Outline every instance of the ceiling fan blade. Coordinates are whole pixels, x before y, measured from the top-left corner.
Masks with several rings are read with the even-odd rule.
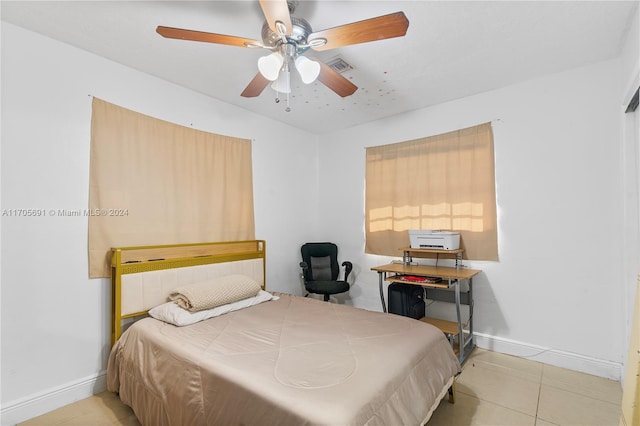
[[[328,29],[315,32],[309,35],[308,39],[311,43],[312,39],[323,38],[327,40],[326,44],[312,48],[318,51],[322,51],[339,47],[373,41],[404,36],[406,33],[410,22],[402,11],[390,14],[381,16]]]
[[[271,81],[262,76],[262,75],[259,71],[256,75],[244,90],[241,94],[242,97],[247,97],[247,98],[259,96],[266,87]]]
[[[157,33],[166,38],[178,39],[203,42],[245,47],[250,47],[247,45],[261,45],[261,43],[255,40],[251,39],[226,35],[204,32],[170,27],[158,26],[156,30]]]
[[[320,64],[321,68],[317,79],[323,84],[340,96],[345,97],[350,96],[359,88],[352,83],[337,72],[321,61],[314,59]]]
[[[276,22],[281,21],[286,27],[285,35],[291,34],[293,28],[288,5],[286,0],[260,0],[260,3],[267,22],[271,30],[278,34],[280,34],[276,26]]]

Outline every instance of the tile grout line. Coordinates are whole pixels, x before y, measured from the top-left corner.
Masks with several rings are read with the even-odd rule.
[[[480,398],[476,395],[463,392],[459,392],[469,397],[475,399],[482,403],[487,404],[493,405],[500,408],[534,419],[534,423],[537,418],[536,415],[531,415],[523,411],[516,409],[512,407],[488,400]]]
[[[474,394],[468,394],[463,391],[459,391],[471,397],[503,408],[509,410],[528,416],[533,417],[535,423],[537,420],[541,394],[542,381],[544,372],[544,363],[541,367],[540,373],[537,379],[539,385],[538,390],[535,412],[532,416],[525,412],[515,408],[495,402],[485,400]],[[522,371],[517,368],[503,365],[504,364],[493,362],[481,361],[479,364],[485,363],[495,368],[500,369],[502,374],[511,375],[525,381],[535,381],[528,377],[520,376],[514,375],[511,371]],[[475,362],[473,362],[473,367],[476,367]],[[483,368],[480,364],[479,368]],[[524,373],[527,376],[530,374]]]
[[[541,392],[544,374],[545,368],[545,367],[543,363],[541,370],[539,386],[538,392],[538,396],[536,406],[535,419],[535,423],[537,424],[539,408],[540,404]]]

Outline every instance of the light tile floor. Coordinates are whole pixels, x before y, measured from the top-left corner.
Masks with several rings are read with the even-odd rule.
[[[620,383],[613,381],[524,359],[479,349],[475,349],[465,364],[456,384],[456,403],[451,404],[443,400],[429,422],[429,426],[505,425],[512,426],[522,425],[537,426],[618,426],[622,393]],[[104,392],[20,424],[22,426],[123,425],[132,426],[140,425],[131,409],[123,405],[115,395],[109,392]]]
[[[450,404],[443,400],[429,422],[429,426],[495,425],[564,426],[618,426],[621,412],[622,389],[619,382],[485,350],[475,349],[463,366],[463,370],[456,383],[456,404]]]

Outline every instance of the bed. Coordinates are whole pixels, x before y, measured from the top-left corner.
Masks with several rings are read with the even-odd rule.
[[[452,402],[454,378],[460,373],[460,366],[445,335],[433,326],[408,318],[290,295],[265,291],[265,241],[255,241],[112,249],[112,348],[107,369],[107,386],[132,408],[142,425],[224,425],[243,424],[406,425],[426,423],[441,400],[448,394]],[[250,298],[216,307],[211,312],[221,309],[224,313],[187,325],[176,326],[171,319],[147,317],[149,310],[155,314],[159,307],[176,305],[166,299],[173,289],[197,284],[205,280],[233,280],[247,276],[261,287],[257,296],[264,299],[235,310],[228,307],[254,299]],[[138,319],[123,332],[122,324],[141,315]]]

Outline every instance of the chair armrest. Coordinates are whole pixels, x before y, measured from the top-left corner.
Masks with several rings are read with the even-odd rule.
[[[348,277],[351,272],[353,268],[353,266],[352,262],[348,261],[344,261],[341,265],[345,267],[345,277],[344,281],[348,281]]]
[[[301,267],[303,271],[306,271],[308,268],[308,264],[307,266],[306,262],[302,261],[303,262],[300,262],[299,266]]]

